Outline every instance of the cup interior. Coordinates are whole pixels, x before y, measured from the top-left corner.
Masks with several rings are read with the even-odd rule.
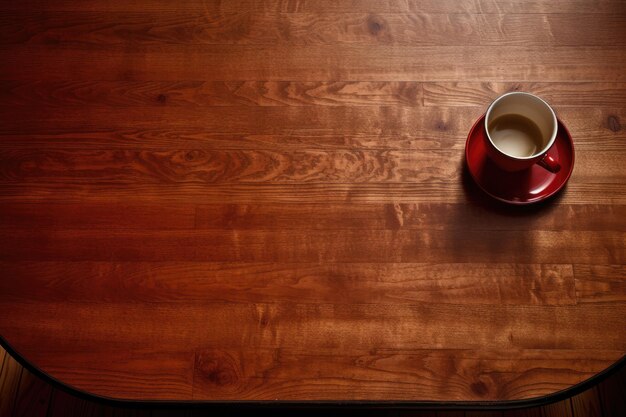
[[[528,93],[518,92],[502,95],[490,105],[485,118],[485,128],[489,139],[493,146],[505,155],[518,159],[529,159],[545,153],[552,145],[556,137],[557,129],[557,121],[555,113],[547,103],[538,97]],[[491,121],[508,114],[514,114],[523,116],[529,119],[535,123],[541,133],[541,145],[536,152],[527,157],[521,157],[509,154],[498,147],[492,139],[489,133],[489,126]]]

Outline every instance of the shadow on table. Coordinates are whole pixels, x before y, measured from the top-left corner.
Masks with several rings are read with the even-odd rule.
[[[548,256],[543,251],[551,243],[546,240],[552,237],[544,233],[560,227],[560,220],[551,218],[559,214],[559,202],[562,197],[562,192],[544,201],[528,205],[513,205],[498,201],[485,193],[474,181],[463,159],[460,172],[465,204],[459,204],[451,214],[452,218],[448,219],[447,240],[450,246],[452,258],[457,262],[523,264],[544,263]]]

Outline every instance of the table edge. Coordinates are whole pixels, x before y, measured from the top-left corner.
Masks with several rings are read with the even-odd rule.
[[[551,404],[579,394],[606,379],[626,366],[626,353],[614,363],[603,370],[585,380],[564,389],[542,396],[515,400],[466,401],[402,400],[375,401],[359,400],[322,400],[300,401],[243,400],[239,401],[219,400],[141,400],[110,397],[93,393],[66,383],[50,375],[45,371],[34,365],[12,347],[4,337],[0,334],[0,346],[22,366],[37,377],[56,388],[81,399],[109,406],[120,407],[146,408],[155,407],[213,407],[238,409],[267,408],[281,409],[298,408],[317,408],[321,409],[336,408],[348,409],[369,408],[391,408],[408,409],[415,408],[426,409],[501,410],[536,407]]]

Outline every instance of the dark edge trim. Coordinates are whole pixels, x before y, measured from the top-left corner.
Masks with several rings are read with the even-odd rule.
[[[490,401],[370,401],[363,400],[336,401],[254,401],[250,400],[240,401],[230,401],[216,400],[212,401],[194,400],[177,401],[169,400],[135,400],[117,399],[90,393],[64,383],[32,364],[21,355],[0,335],[0,345],[23,367],[52,386],[78,398],[100,404],[114,407],[179,409],[184,408],[201,408],[224,409],[243,411],[252,411],[256,409],[286,411],[290,409],[311,410],[329,409],[354,410],[418,409],[423,410],[505,410],[545,406],[574,396],[600,383],[626,366],[626,354],[610,366],[595,375],[568,388],[544,396],[518,400]]]

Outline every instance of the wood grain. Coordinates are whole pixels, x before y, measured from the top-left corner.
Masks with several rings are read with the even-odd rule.
[[[624,43],[626,11],[622,10],[625,14],[599,15],[576,13],[565,13],[541,15],[523,13],[491,14],[457,13],[342,13],[332,12],[304,13],[234,13],[202,14],[187,12],[154,13],[138,12],[29,12],[25,13],[5,12],[0,14],[0,44],[68,44],[79,47],[88,45],[169,44],[248,44],[255,45],[378,44],[403,45],[491,45],[609,46]],[[577,30],[583,23],[588,31]]]
[[[32,227],[43,229],[90,229],[94,230],[129,229],[178,229],[271,230],[301,229],[394,230],[402,229],[419,230],[526,230],[533,225],[543,230],[612,231],[614,224],[626,216],[626,205],[554,205],[543,210],[524,210],[512,211],[502,208],[492,211],[489,217],[484,216],[484,206],[452,203],[392,204],[341,203],[305,205],[296,203],[270,204],[198,204],[181,202],[170,205],[162,205],[157,208],[152,205],[133,202],[118,204],[111,202],[89,203],[57,203],[47,202],[47,210],[42,212],[37,204],[7,201],[0,205],[0,229],[25,229]]]
[[[454,262],[538,263],[587,263],[622,264],[626,258],[625,232],[527,231],[426,231],[419,233],[409,230],[388,231],[320,230],[303,230],[296,234],[288,230],[273,231],[253,230],[236,231],[212,230],[185,231],[173,230],[141,231],[119,230],[105,232],[86,230],[11,230],[11,240],[0,241],[0,260],[27,261],[45,260],[82,261],[161,261],[164,257],[172,261],[313,262],[378,262],[382,263],[409,262],[449,263]],[[329,240],[336,243],[331,247],[326,244]]]
[[[475,13],[510,13],[519,12],[531,14],[547,14],[560,12],[597,13],[623,11],[623,4],[619,1],[601,1],[592,6],[582,1],[564,2],[550,2],[543,0],[533,1],[527,4],[521,4],[515,1],[489,0],[485,1],[473,0],[460,2],[449,0],[440,1],[432,0],[411,0],[403,2],[390,1],[354,0],[344,4],[336,4],[328,0],[319,1],[303,0],[273,0],[261,3],[257,3],[251,0],[239,0],[225,4],[220,4],[220,11],[239,10],[243,7],[249,10],[279,10],[289,12],[322,11],[345,12],[362,10],[383,12],[388,11],[406,12],[423,10],[427,11],[449,13],[464,11]]]
[[[598,393],[598,388],[595,386],[575,396],[571,397],[572,409],[572,413],[573,417],[594,417],[603,415]]]
[[[13,414],[17,394],[23,369],[11,356],[7,354],[3,361],[0,373],[0,393],[3,393],[0,397],[0,416],[4,417],[12,416]]]
[[[102,183],[113,185],[176,183],[180,184],[191,183],[208,184],[219,183],[348,183],[379,183],[383,182],[410,183],[430,181],[449,182],[459,177],[460,154],[446,151],[432,151],[427,154],[403,151],[299,151],[287,153],[272,151],[230,150],[148,151],[47,151],[39,153],[35,151],[1,151],[0,162],[3,166],[1,181],[10,182],[45,184],[49,183],[79,184]],[[598,157],[613,157],[615,162],[623,155],[607,154]],[[621,181],[621,170],[616,170],[615,176]],[[607,176],[606,181],[611,181],[611,176]],[[430,163],[419,163],[428,159]]]
[[[428,150],[438,149],[463,150],[469,129],[486,109],[487,101],[484,106],[460,107],[418,108],[381,106],[371,107],[338,106],[331,108],[324,107],[262,108],[248,106],[233,108],[222,107],[181,109],[164,106],[138,106],[132,109],[91,106],[86,101],[81,108],[52,106],[33,107],[21,106],[0,106],[0,112],[7,123],[0,126],[0,149],[83,149],[105,150],[122,149],[227,149],[279,150],[325,149]],[[572,132],[577,150],[626,150],[622,125],[626,119],[626,111],[622,108],[559,107],[556,112]],[[150,115],[156,113],[161,121],[156,128]],[[121,120],[131,120],[132,127]]]
[[[94,151],[88,150],[38,151],[16,151],[0,150],[0,182],[7,184],[20,184],[29,191],[62,185],[81,187],[87,190],[107,190],[114,193],[118,190],[153,188],[158,189],[174,184],[180,187],[209,187],[214,184],[316,184],[424,184],[457,184],[463,176],[463,153],[445,150],[433,150],[426,152],[400,151],[374,151],[370,150],[344,151],[309,150],[285,152],[241,150],[187,150],[163,151],[141,150]],[[626,152],[589,152],[576,159],[581,171],[577,176],[579,183],[623,184],[626,174],[619,163],[626,157]]]
[[[260,135],[305,136],[334,136],[359,134],[373,137],[381,136],[408,135],[434,143],[427,148],[440,148],[437,142],[449,143],[444,139],[452,137],[462,146],[471,126],[484,112],[486,107],[449,108],[439,109],[403,106],[287,106],[238,106],[234,108],[221,106],[206,108],[194,106],[183,107],[175,106],[138,106],[120,108],[108,106],[79,106],[63,107],[42,105],[37,107],[19,106],[0,106],[0,114],[5,122],[0,130],[3,135],[36,133],[64,133],[89,132],[116,129],[129,130],[128,122],[132,122],[132,129],[138,129],[154,127],[155,116],[160,120],[159,126],[176,131],[188,132],[194,130],[210,134],[225,133]],[[599,125],[607,119],[592,112],[586,115]],[[626,109],[618,109],[611,113],[621,120]],[[149,146],[149,143],[140,142],[138,146]],[[228,148],[228,144],[222,143],[220,148]],[[385,146],[385,142],[377,144],[380,148]]]
[[[626,274],[625,267],[617,265],[575,265],[574,268],[576,280],[576,295],[577,301],[582,303],[591,302],[623,302],[625,297],[623,297]]]
[[[458,369],[456,358],[461,360],[466,371],[461,375],[452,375],[440,389],[446,391],[454,398],[456,392],[467,390],[475,396],[484,399],[514,396],[519,397],[532,396],[538,388],[510,369],[511,365],[504,354],[495,366],[485,369],[474,358],[475,352],[448,352],[433,356],[414,352],[397,355],[382,351],[362,353],[358,356],[341,359],[331,355],[318,355],[311,353],[298,357],[258,350],[251,352],[237,352],[210,349],[199,352],[196,358],[196,382],[201,396],[203,391],[218,391],[219,395],[265,397],[269,385],[270,392],[278,390],[286,397],[292,396],[297,397],[310,390],[315,381],[302,378],[292,383],[290,377],[282,378],[291,374],[289,367],[306,371],[314,360],[316,372],[323,371],[330,376],[320,390],[323,396],[331,398],[337,395],[348,396],[341,375],[351,375],[351,385],[355,384],[375,398],[389,400],[388,387],[400,378],[412,382],[402,387],[394,387],[394,393],[401,397],[415,395],[423,396],[422,390],[430,390],[430,382],[443,369]],[[522,359],[532,362],[538,373],[543,365],[535,362],[538,356],[546,352],[537,352],[533,356]],[[568,372],[560,369],[552,369],[548,372]],[[242,368],[242,363],[255,365]],[[351,371],[345,372],[346,367]]]
[[[494,210],[489,217],[484,215],[484,207],[477,205],[443,203],[439,204],[370,204],[354,203],[332,204],[304,204],[239,204],[227,205],[217,204],[196,206],[195,225],[197,229],[261,229],[265,230],[296,229],[335,229],[396,230],[400,229],[425,230],[526,230],[532,225],[542,230],[603,230],[610,231],[615,223],[626,216],[626,207],[619,205],[555,205],[539,212],[532,210],[513,211],[504,209]],[[6,204],[2,209],[11,214],[18,211],[29,213],[27,205]],[[5,224],[0,221],[0,225],[16,227],[18,223]],[[72,220],[67,226],[75,226]],[[50,223],[39,223],[43,225],[50,226]]]
[[[568,106],[581,106],[618,108],[623,107],[626,102],[626,84],[618,83],[561,82],[557,83],[546,83],[482,82],[440,82],[438,83],[423,83],[424,97],[424,105],[437,107],[448,106],[462,106],[483,105],[492,101],[502,94],[515,91],[526,91],[540,96],[559,109]]]
[[[626,392],[626,377],[621,373],[615,373],[610,377],[601,382],[598,386],[600,393],[601,404],[604,415],[618,416],[626,414],[626,399],[624,396],[624,392]]]
[[[69,356],[87,349],[86,358],[112,355],[123,345],[145,351],[157,344],[162,355],[171,354],[182,347],[199,346],[266,348],[284,348],[286,352],[316,349],[334,349],[337,354],[343,349],[420,349],[436,351],[443,345],[448,349],[483,349],[486,343],[495,350],[520,349],[572,349],[574,357],[589,355],[586,350],[607,350],[603,360],[576,361],[565,358],[563,364],[574,367],[583,366],[602,370],[621,357],[622,341],[614,332],[614,322],[624,315],[626,307],[599,305],[566,306],[468,305],[424,303],[408,304],[303,304],[282,303],[266,304],[212,302],[208,303],[150,303],[146,305],[131,303],[70,303],[54,302],[31,304],[17,302],[0,306],[2,313],[10,311],[23,316],[4,328],[14,336],[16,344],[27,344],[35,331],[35,338],[43,343],[57,345],[60,352]],[[23,354],[47,368],[54,367],[53,352],[42,353],[32,346]],[[152,372],[158,372],[157,363],[130,357],[129,362],[134,361]],[[57,372],[81,373],[84,366],[68,368],[61,362]],[[175,355],[171,355],[177,373],[167,377],[185,379]],[[102,389],[115,389],[112,378]],[[29,311],[40,319],[33,321],[25,314]],[[142,391],[142,384],[135,384],[137,392]],[[172,333],[178,334],[175,340],[167,337]],[[81,322],[88,322],[92,325],[86,329]],[[210,327],[202,327],[212,317]],[[563,382],[556,378],[563,387],[572,381]],[[589,321],[597,325],[585,328]],[[105,359],[105,367],[114,367]],[[90,376],[87,369],[84,376],[86,381]],[[594,375],[588,373],[578,381]],[[150,393],[150,388],[143,388],[144,393]],[[147,367],[151,362],[155,368]]]
[[[422,85],[416,82],[337,82],[237,81],[227,82],[219,81],[153,82],[114,81],[90,82],[28,82],[0,81],[0,96],[4,103],[18,106],[45,105],[69,107],[74,106],[94,105],[107,107],[160,106],[202,107],[213,106],[344,106],[349,105],[378,106],[383,105],[416,106],[422,103]]]
[[[173,45],[115,47],[107,46],[77,48],[61,45],[20,45],[0,47],[0,53],[6,58],[0,67],[2,80],[33,80],[45,73],[48,80],[69,81],[103,80],[152,81],[202,80],[207,81],[255,80],[280,81],[317,81],[321,80],[348,81],[358,80],[363,81],[454,81],[462,78],[467,81],[569,81],[573,80],[586,81],[626,82],[623,66],[626,62],[626,54],[623,47],[614,46],[594,47],[562,47],[549,49],[541,46],[510,46],[503,50],[487,46],[404,46],[344,44],[332,46],[333,54],[328,54],[328,45],[313,45],[303,49],[284,45],[259,46],[255,45]],[[507,72],[500,71],[500,67],[507,67]]]
[[[34,301],[64,300],[70,302],[157,302],[202,303],[214,301],[239,302],[335,303],[339,304],[370,303],[408,304],[421,302],[426,303],[474,304],[564,305],[575,303],[573,276],[570,265],[446,264],[342,264],[326,265],[297,263],[285,265],[270,263],[261,264],[185,263],[123,263],[81,262],[13,263],[1,262],[0,268],[18,284],[0,283],[0,290],[15,300]]]
[[[574,82],[530,83],[428,82],[397,81],[393,82],[298,82],[276,81],[181,81],[175,82],[139,81],[101,81],[95,82],[51,81],[0,81],[0,96],[5,104],[16,106],[44,105],[69,107],[91,105],[102,107],[165,106],[310,106],[380,106],[384,105],[401,106],[433,106],[439,108],[453,106],[483,106],[504,93],[515,91],[528,91],[541,96],[558,108],[592,106],[614,108],[626,108],[626,84],[606,82]]]
[[[37,204],[19,203],[3,203],[0,207],[0,228],[7,229],[15,228],[72,229],[108,230],[115,229],[155,229],[159,230],[176,229],[193,229],[196,222],[196,208],[192,205],[166,205],[157,206],[146,204],[125,203],[117,204],[111,203],[49,204],[44,212]]]
[[[349,13],[355,12],[398,13],[414,12],[449,13],[467,12],[474,13],[517,13],[540,14],[565,13],[598,14],[612,14],[624,11],[623,1],[619,0],[601,0],[591,4],[585,0],[563,1],[535,0],[523,4],[514,0],[468,0],[460,2],[455,0],[413,0],[405,1],[383,0],[354,0],[338,3],[331,0],[268,0],[261,2],[250,0],[240,0],[224,2],[215,0],[190,0],[185,5],[185,10],[208,13],[238,12],[243,10],[293,13],[316,12]],[[57,0],[50,2],[43,0],[26,0],[23,4],[3,3],[0,10],[10,10],[85,11],[152,11],[167,12],[180,11],[181,7],[166,0],[145,0],[129,3],[118,0],[103,2],[99,0],[90,0],[77,3],[70,0]]]
[[[303,183],[279,184],[213,184],[209,187],[195,184],[189,184],[182,188],[179,184],[141,185],[134,187],[123,187],[107,185],[65,185],[57,187],[49,184],[44,187],[31,186],[28,190],[16,183],[2,184],[3,193],[0,197],[2,201],[38,203],[106,203],[123,204],[131,200],[143,204],[149,203],[170,205],[178,203],[192,204],[198,202],[205,204],[225,203],[230,204],[302,203],[317,204],[321,201],[332,203],[392,203],[405,204],[438,203],[473,204],[472,200],[484,200],[486,196],[474,185],[466,186],[458,182],[433,185],[423,184],[381,183],[367,184],[309,184]],[[573,183],[567,186],[567,193],[562,193],[559,200],[565,204],[574,205],[626,205],[626,192],[621,184],[608,184],[600,182],[584,183]]]
[[[206,15],[199,18],[197,13],[171,13],[158,15],[142,13],[74,13],[62,12],[19,15],[9,12],[0,16],[2,44],[69,44],[78,46],[95,45],[140,44],[144,45],[163,44],[234,44],[273,45],[277,44],[300,45],[331,44],[344,43],[430,45],[444,44],[451,45],[465,44],[468,39],[479,45],[481,34],[467,28],[476,28],[486,20],[486,16],[453,14],[382,14],[352,13],[348,14],[328,13],[270,13],[241,13]],[[604,33],[611,33],[611,28],[605,28]],[[339,25],[343,30],[336,30]]]
[[[22,372],[20,382],[17,393],[13,413],[13,417],[46,417],[48,412],[52,392],[52,388],[49,384],[35,376],[30,372],[25,369]]]
[[[101,415],[110,416],[104,412],[111,410],[99,406],[83,399],[78,399],[63,391],[59,390],[55,390],[52,395],[47,417],[98,417]]]
[[[192,395],[193,352],[187,352],[167,350],[155,353],[154,349],[132,342],[128,345],[118,344],[112,348],[110,342],[103,342],[102,347],[95,350],[86,350],[84,344],[77,340],[76,345],[82,348],[51,349],[45,353],[29,352],[28,356],[34,363],[45,368],[49,375],[62,381],[71,380],[74,388],[101,396],[131,399],[141,399],[150,393],[146,398],[156,400],[173,400],[190,399]],[[93,360],[94,352],[109,358],[103,362]],[[69,361],[74,364],[73,370],[60,365]],[[66,400],[72,408],[76,406],[71,397]],[[94,404],[87,399],[83,406],[87,407]],[[59,400],[53,399],[51,408],[55,407]],[[53,343],[61,348],[63,344]],[[162,344],[172,345],[168,341]],[[93,378],[94,373],[99,378]]]
[[[557,403],[550,404],[542,409],[542,417],[572,417],[572,409],[570,404],[566,403],[557,402]]]

